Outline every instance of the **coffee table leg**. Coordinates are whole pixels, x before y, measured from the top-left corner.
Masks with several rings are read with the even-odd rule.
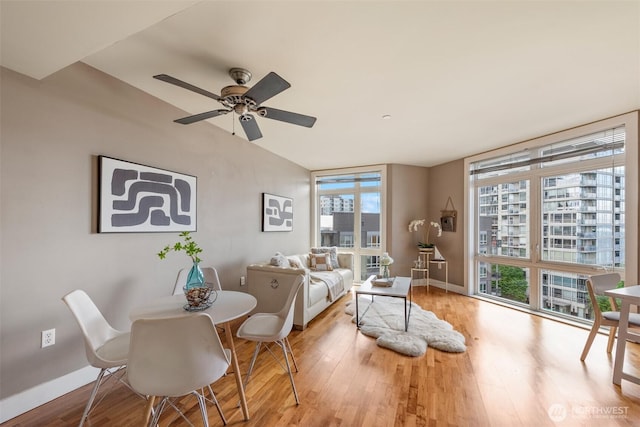
[[[408,330],[408,325],[412,308],[412,299],[410,295],[408,310],[407,309],[407,301],[406,297],[403,298],[404,302],[404,306],[405,324],[405,332],[409,331]]]
[[[361,317],[359,317],[358,298],[358,294],[356,294],[356,324],[358,329],[360,329],[360,323],[359,318],[364,318],[365,315],[373,303],[374,301],[374,295],[371,295],[371,302],[366,308]]]
[[[405,329],[405,333],[408,329],[408,324],[407,307],[407,302],[406,298],[403,298],[404,304],[404,311]]]

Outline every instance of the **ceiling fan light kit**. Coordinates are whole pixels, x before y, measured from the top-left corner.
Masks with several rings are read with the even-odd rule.
[[[274,96],[292,86],[288,82],[272,71],[250,88],[244,85],[251,80],[252,75],[248,70],[240,68],[230,68],[229,73],[230,77],[235,81],[237,85],[230,85],[223,88],[220,96],[165,74],[154,75],[154,78],[192,91],[216,100],[223,105],[225,109],[214,110],[178,119],[174,122],[182,124],[189,124],[234,112],[239,115],[239,120],[249,141],[261,138],[262,134],[252,112],[259,116],[288,123],[311,128],[317,119],[313,117],[260,105]]]

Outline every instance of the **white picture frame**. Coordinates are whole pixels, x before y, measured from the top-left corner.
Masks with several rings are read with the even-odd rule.
[[[104,156],[99,156],[99,210],[98,233],[164,232],[197,231],[197,177]]]
[[[262,232],[287,231],[293,231],[293,199],[291,198],[266,193],[262,193],[263,197],[262,204]]]

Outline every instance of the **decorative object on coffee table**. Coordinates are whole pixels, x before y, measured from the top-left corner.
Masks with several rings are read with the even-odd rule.
[[[380,264],[382,267],[382,277],[385,279],[389,279],[389,266],[394,262],[393,258],[391,258],[387,252],[384,252],[380,258]]]
[[[377,278],[372,279],[371,282],[372,286],[379,287],[389,287],[393,286],[395,278],[394,277],[390,277],[384,278],[383,276],[379,275],[375,277]]]

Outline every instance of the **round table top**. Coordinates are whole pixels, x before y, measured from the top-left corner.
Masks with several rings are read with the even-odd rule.
[[[210,315],[215,324],[224,323],[238,318],[247,314],[256,307],[257,301],[255,297],[250,294],[243,292],[222,290],[217,292],[217,297],[210,307],[199,312],[204,312]],[[184,295],[171,295],[155,299],[142,306],[134,307],[130,312],[129,316],[132,321],[143,318],[173,317],[196,312],[190,312],[184,309],[186,303],[186,299]]]

